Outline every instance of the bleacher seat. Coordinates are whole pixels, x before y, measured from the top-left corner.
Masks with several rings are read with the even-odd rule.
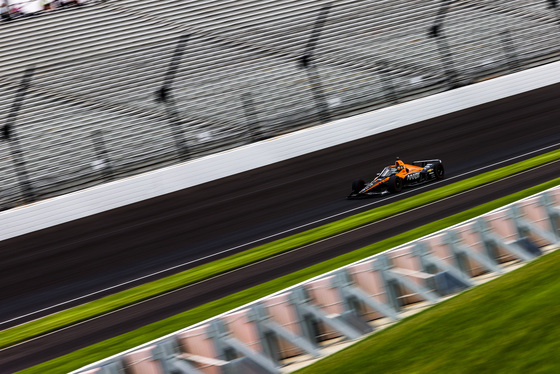
[[[110,165],[110,176],[118,178],[180,162],[176,148],[177,138],[183,139],[192,158],[239,146],[252,141],[244,95],[250,94],[254,106],[251,113],[260,126],[259,134],[268,137],[320,123],[307,72],[298,66],[298,58],[303,54],[324,1],[312,0],[212,0],[188,1],[106,0],[0,23],[2,35],[2,54],[0,58],[0,118],[6,119],[11,112],[25,70],[34,65],[34,71],[12,131],[17,143],[0,142],[0,171],[4,178],[0,190],[0,210],[23,203],[10,147],[19,147],[31,185],[40,199],[105,182],[107,177],[99,165]],[[314,61],[332,120],[393,104],[386,87],[392,86],[400,102],[449,89],[436,41],[428,37],[428,29],[434,22],[440,3],[417,0],[363,1],[334,0],[314,52]],[[473,0],[453,3],[446,14],[443,31],[461,85],[557,60],[558,28],[556,16],[543,2]],[[156,93],[162,86],[180,37],[189,35],[171,88],[174,109],[156,100]],[[168,120],[175,110],[178,127]]]

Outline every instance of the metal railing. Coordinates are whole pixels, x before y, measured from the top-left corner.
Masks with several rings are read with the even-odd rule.
[[[545,252],[557,249],[560,244],[560,187],[554,188],[486,214],[335,270],[204,321],[110,358],[85,367],[72,373],[120,374],[125,372],[152,373],[243,374],[248,367],[257,368],[259,373],[273,373],[288,372],[290,363],[321,357],[332,350],[332,345],[342,341],[355,340],[424,308],[531,261]]]

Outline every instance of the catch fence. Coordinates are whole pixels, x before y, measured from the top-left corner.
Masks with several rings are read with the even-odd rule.
[[[0,171],[4,179],[0,189],[0,209],[8,209],[21,204],[66,193],[236,147],[311,126],[376,109],[557,60],[560,30],[554,9],[547,9],[547,2],[507,1],[349,1],[255,2],[251,8],[232,2],[216,8],[190,1],[182,5],[172,1],[149,2],[124,0],[103,2],[80,9],[5,23],[6,53],[0,60],[0,117],[5,117],[0,145]],[[55,25],[69,36],[51,43],[7,43],[12,38],[23,38],[35,26],[44,31]],[[80,20],[76,29],[64,29],[71,20]]]

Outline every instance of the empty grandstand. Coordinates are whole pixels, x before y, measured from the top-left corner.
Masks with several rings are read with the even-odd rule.
[[[0,191],[0,209],[7,209],[23,203],[57,195],[199,157],[291,131],[423,96],[559,59],[560,28],[556,14],[547,1],[464,0],[448,1],[394,0],[390,1],[244,0],[222,0],[186,1],[108,0],[2,21],[2,47],[0,79],[0,113],[3,139],[0,143],[0,170],[4,179]]]

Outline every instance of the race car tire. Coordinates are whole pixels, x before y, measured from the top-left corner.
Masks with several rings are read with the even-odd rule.
[[[439,180],[443,179],[444,177],[444,168],[442,164],[441,163],[437,163],[434,167],[434,174],[436,179]]]
[[[356,179],[358,180],[354,180],[352,184],[352,191],[355,193],[359,193],[365,186],[365,181],[360,179]]]
[[[389,179],[388,183],[388,187],[391,192],[397,192],[395,193],[401,192],[401,191],[403,187],[403,179],[397,176],[393,176]]]

